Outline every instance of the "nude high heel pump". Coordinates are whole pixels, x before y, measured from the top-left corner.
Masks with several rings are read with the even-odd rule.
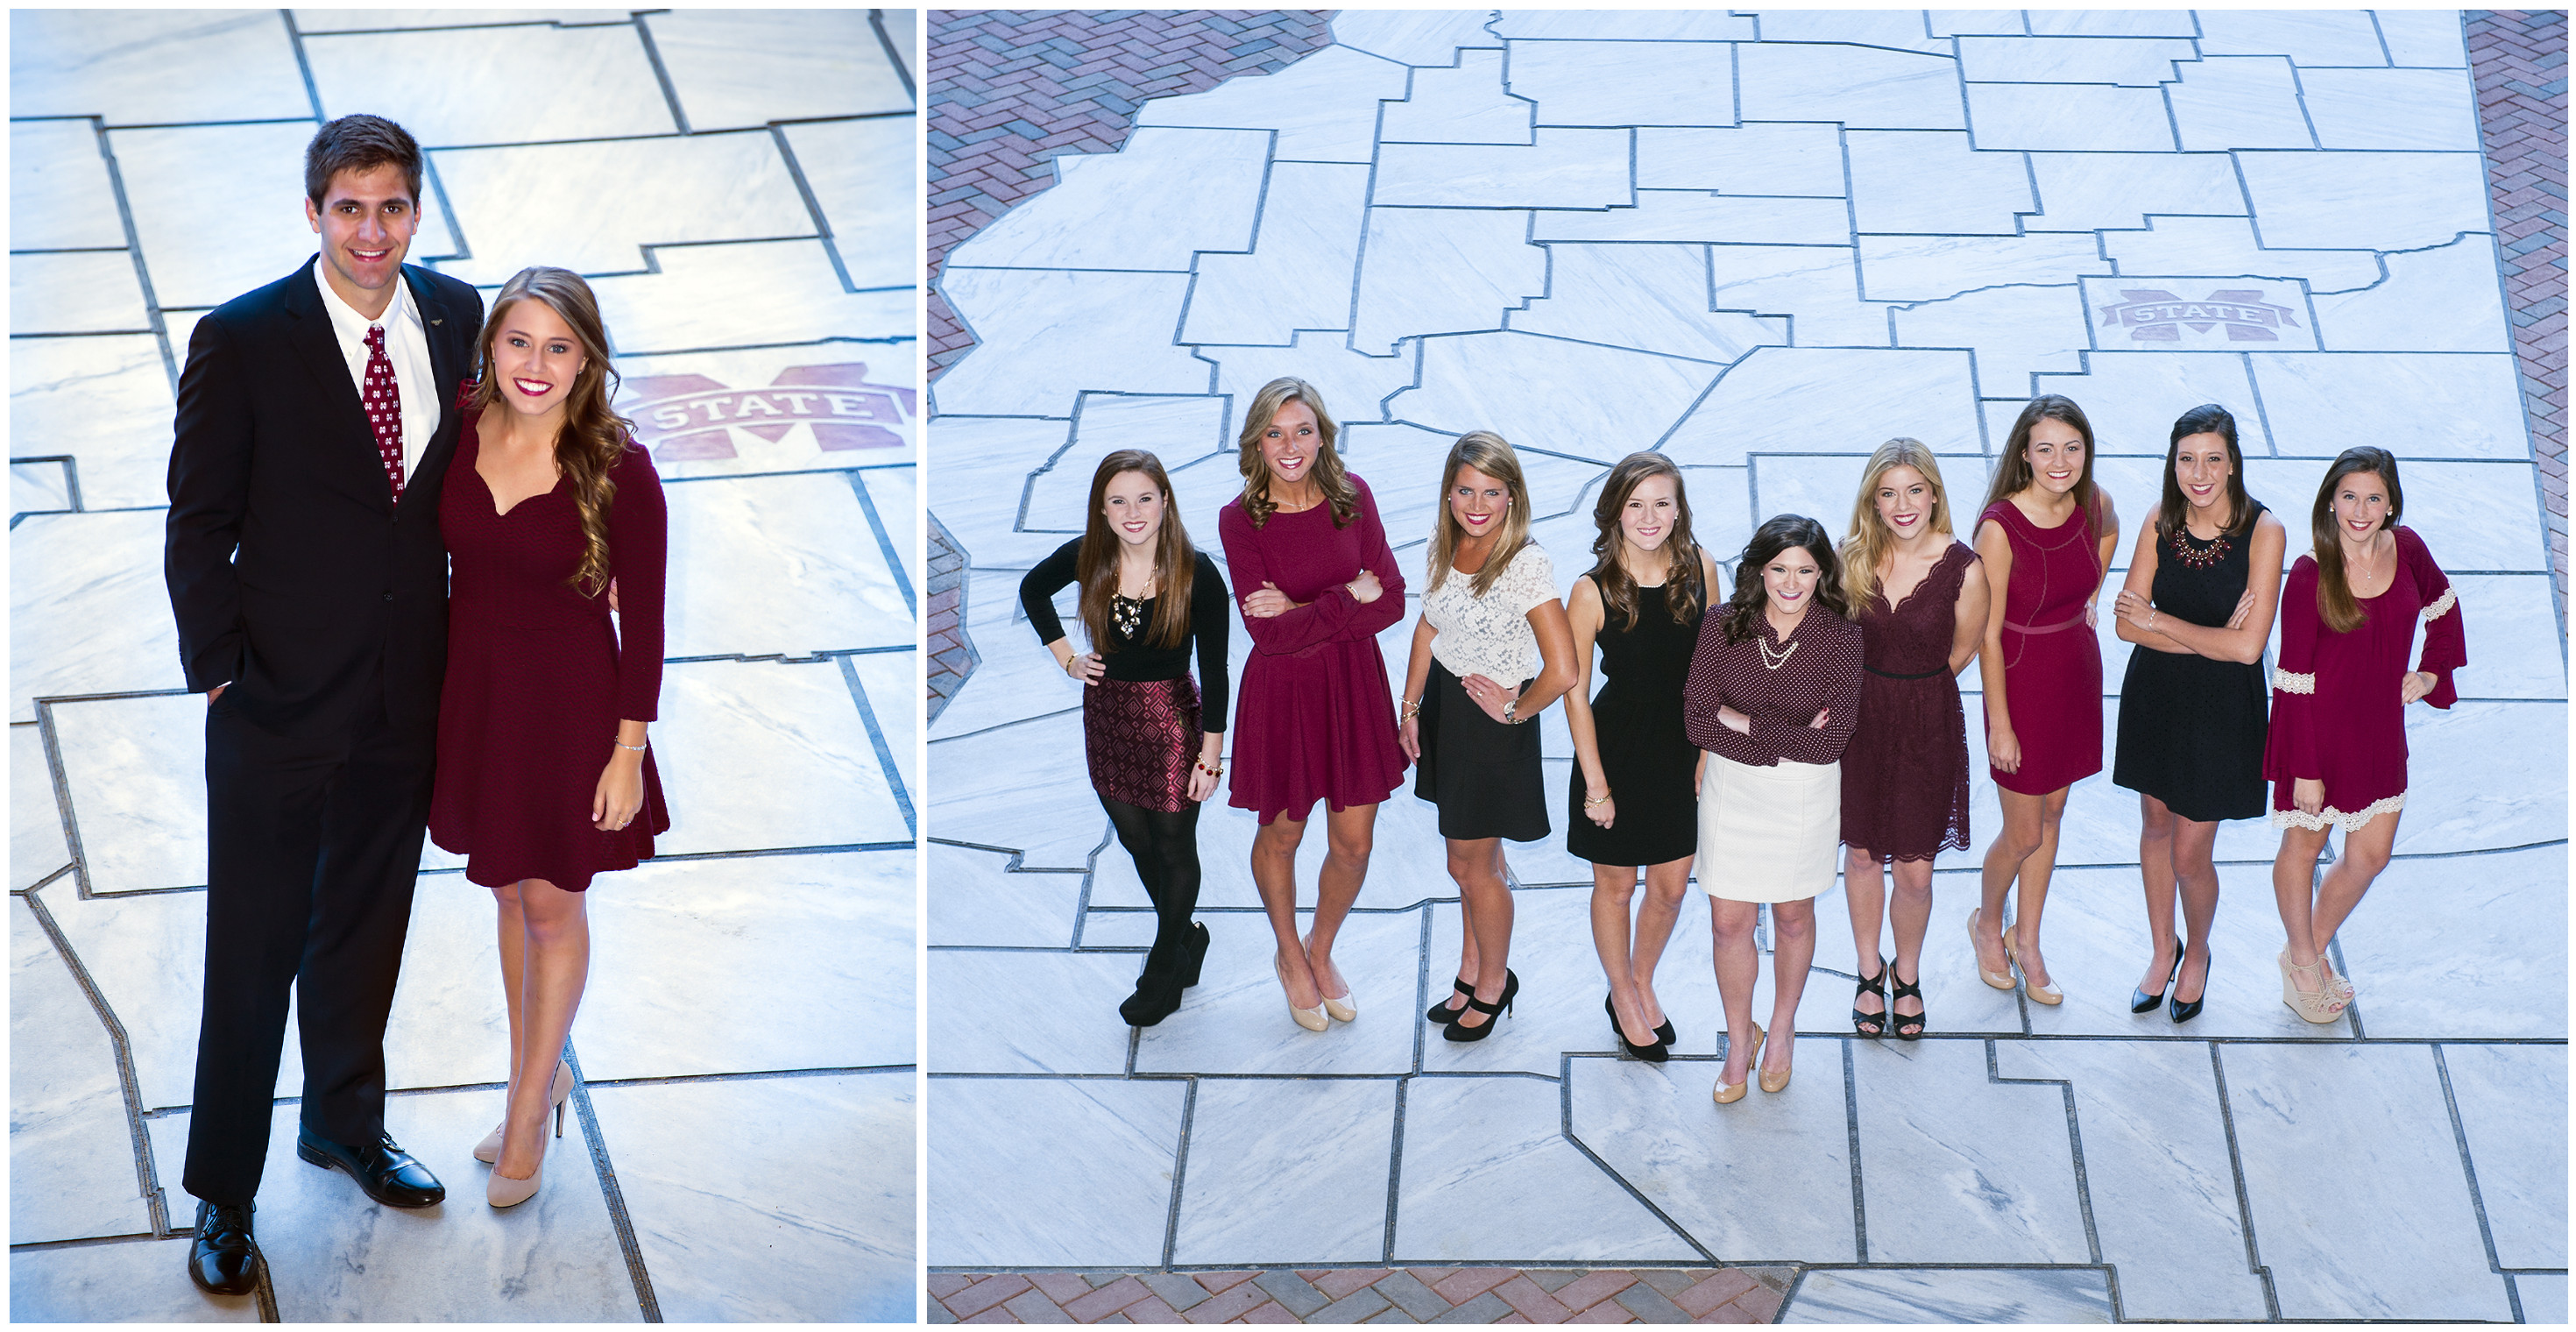
[[[1291,998],[1287,1003],[1295,1023],[1308,1031],[1321,1032],[1327,1030],[1330,1025],[1325,1006],[1321,1005],[1311,1008],[1298,1008]],[[1283,965],[1274,954],[1274,970],[1285,992],[1287,987]]]
[[[561,1137],[562,1108],[572,1088],[573,1074],[567,1061],[559,1060],[558,1067],[550,1080],[549,1098],[556,1115],[556,1136]],[[474,1158],[487,1164],[496,1163],[501,1148],[505,1125],[496,1125],[495,1129],[476,1145],[472,1152]]]
[[[543,1169],[543,1139],[541,1139],[541,1156],[537,1165],[526,1179],[513,1179],[501,1174],[496,1168],[487,1179],[487,1203],[497,1209],[512,1207],[524,1202],[537,1193],[541,1185]]]
[[[1322,1007],[1331,1019],[1347,1023],[1355,1020],[1359,1014],[1354,1001],[1356,992],[1346,992],[1345,996],[1335,997],[1328,994],[1322,995]],[[1321,994],[1321,980],[1317,979],[1318,989]]]
[[[2010,972],[2009,938],[2005,942],[2007,954],[2007,969],[2001,974],[1983,968],[1981,961],[1977,963],[1978,974],[1983,982],[1993,988],[2010,991],[2016,987]],[[1972,959],[1977,956],[1975,950],[1978,922],[1981,916],[1982,907],[1972,911],[1966,922],[1971,938]]]
[[[2054,1006],[2063,1002],[2063,992],[2053,984],[2041,984],[2031,980],[2027,969],[2019,963],[2013,945],[2013,932],[2008,928],[2002,933],[2009,967],[2020,969],[2022,974],[2022,988],[2030,998],[2045,1005]]]
[[[1722,1066],[1719,1081],[1713,1091],[1713,1100],[1718,1104],[1731,1104],[1741,1100],[1747,1095],[1751,1085],[1759,1076],[1759,1062],[1763,1045],[1766,1038],[1764,1031],[1757,1025],[1751,1052],[1748,1057],[1747,1076],[1746,1081],[1733,1084],[1724,1084]]]

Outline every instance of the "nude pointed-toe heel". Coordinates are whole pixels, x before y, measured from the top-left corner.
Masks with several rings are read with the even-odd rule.
[[[1312,1008],[1299,1008],[1290,998],[1288,1005],[1293,1019],[1300,1027],[1313,1032],[1323,1032],[1329,1028],[1330,1023],[1325,1005],[1320,1004]],[[1274,970],[1285,992],[1286,988],[1284,966],[1274,956]]]
[[[559,1060],[558,1067],[550,1081],[549,1098],[556,1113],[557,1137],[561,1136],[562,1108],[570,1093],[574,1077],[567,1061]],[[496,1125],[495,1129],[477,1144],[471,1153],[476,1159],[487,1164],[496,1163],[502,1144],[504,1125]]]
[[[512,1179],[495,1170],[487,1179],[487,1203],[496,1209],[509,1208],[524,1202],[537,1193],[542,1184],[542,1160],[527,1179]]]
[[[1731,1104],[1741,1100],[1747,1095],[1751,1085],[1760,1075],[1758,1066],[1765,1038],[1764,1030],[1757,1025],[1756,1034],[1748,1060],[1746,1081],[1733,1084],[1724,1084],[1722,1066],[1719,1081],[1713,1090],[1713,1101],[1718,1104]]]
[[[2015,982],[2010,973],[2009,948],[2008,942],[2006,946],[2008,958],[2007,967],[2003,974],[1984,969],[1980,960],[1975,964],[1981,980],[1992,988],[2009,991],[2015,988]],[[1967,920],[1967,929],[1971,936],[1972,959],[1976,958],[1976,929],[1982,908],[1973,909]]]

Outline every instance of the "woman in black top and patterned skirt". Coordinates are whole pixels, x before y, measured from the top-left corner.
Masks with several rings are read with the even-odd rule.
[[[1212,795],[1221,776],[1228,688],[1227,645],[1231,607],[1228,591],[1212,560],[1194,550],[1175,508],[1166,471],[1153,453],[1124,449],[1103,459],[1092,482],[1085,535],[1061,547],[1024,577],[1020,598],[1032,626],[1069,675],[1086,683],[1085,742],[1091,780],[1157,911],[1157,932],[1134,994],[1121,1005],[1121,1014],[1132,1026],[1152,1026],[1177,1009],[1184,989],[1197,983],[1210,936],[1192,920],[1201,882],[1195,832],[1200,802]],[[1076,654],[1050,601],[1067,584],[1079,584],[1078,614],[1095,651]],[[1188,667],[1194,644],[1201,683],[1193,684]]]
[[[2287,532],[2279,521],[2246,493],[2235,420],[2219,405],[2202,405],[2185,413],[2173,426],[2160,506],[2142,526],[2116,611],[2117,636],[2134,645],[2121,691],[2113,781],[2141,794],[2141,861],[2154,957],[2132,997],[2132,1012],[2149,1013],[2171,992],[2170,1019],[2178,1024],[2198,1015],[2205,996],[2209,934],[2220,889],[2211,854],[2218,822],[2260,816],[2269,808],[2262,767],[2266,738],[2266,689],[2261,666],[2281,583]],[[2181,901],[2187,944],[2173,928],[2177,895]]]

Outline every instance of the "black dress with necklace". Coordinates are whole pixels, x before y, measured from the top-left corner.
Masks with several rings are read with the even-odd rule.
[[[2157,797],[2178,817],[2207,822],[2262,816],[2270,807],[2262,770],[2267,724],[2266,674],[2261,662],[2241,663],[2139,646],[2133,648],[2120,693],[2113,781],[2117,786]],[[2191,537],[2186,525],[2160,540],[2151,601],[2158,614],[2205,627],[2224,627],[2248,586],[2253,521],[2239,534],[2223,533],[2208,542]],[[2253,503],[2258,521],[2265,506]]]

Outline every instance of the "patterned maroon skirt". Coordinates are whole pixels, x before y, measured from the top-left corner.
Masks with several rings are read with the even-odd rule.
[[[1084,725],[1087,761],[1093,786],[1103,797],[1158,812],[1179,813],[1188,807],[1187,786],[1202,740],[1200,694],[1193,678],[1184,675],[1161,681],[1125,681],[1103,678],[1086,690]]]

